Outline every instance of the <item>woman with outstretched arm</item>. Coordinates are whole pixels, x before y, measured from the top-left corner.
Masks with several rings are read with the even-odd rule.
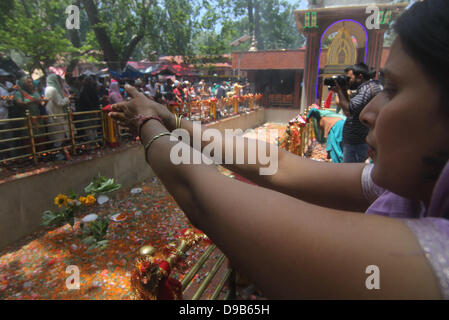
[[[304,159],[279,150],[278,169],[274,175],[260,176],[261,164],[225,165],[230,169],[257,184],[251,185],[224,177],[213,165],[199,164],[174,165],[170,159],[171,150],[179,143],[170,139],[169,134],[179,126],[179,121],[162,106],[150,101],[131,87],[126,88],[133,100],[113,106],[112,118],[140,133],[147,161],[194,225],[206,233],[239,269],[243,271],[268,298],[284,299],[307,298],[407,299],[428,298],[449,298],[449,274],[446,269],[449,258],[449,137],[447,129],[449,106],[443,98],[444,89],[449,85],[446,75],[449,71],[449,2],[442,0],[416,2],[395,24],[398,37],[393,46],[384,72],[386,80],[385,90],[370,102],[360,116],[360,121],[371,129],[367,139],[375,164],[327,164]],[[373,290],[368,284],[370,266],[377,266],[380,281]],[[182,119],[180,127],[193,134],[193,123]],[[235,142],[240,139],[248,146],[248,139],[234,137]]]

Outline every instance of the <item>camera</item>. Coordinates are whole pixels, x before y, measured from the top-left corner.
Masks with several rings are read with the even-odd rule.
[[[328,78],[324,79],[324,85],[325,85],[331,88],[336,86],[338,82],[338,84],[340,87],[345,88],[349,86],[349,82],[350,78],[344,75],[338,75],[340,76],[335,76],[331,78]]]

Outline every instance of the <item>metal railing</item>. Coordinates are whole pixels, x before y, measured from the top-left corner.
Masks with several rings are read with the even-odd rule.
[[[0,131],[0,160],[4,162],[22,159],[31,159],[36,165],[40,157],[53,153],[71,150],[72,154],[76,154],[76,150],[85,148],[86,145],[95,144],[98,146],[105,143],[104,129],[105,123],[104,114],[101,110],[97,110],[84,112],[74,112],[68,107],[67,113],[41,116],[31,116],[27,109],[25,118],[19,118],[0,120],[0,124],[2,128]]]
[[[178,104],[167,105],[171,112],[178,114],[182,114],[190,120],[199,121],[205,123],[233,116],[243,112],[257,108],[257,101],[261,100],[262,95],[246,95],[242,96],[237,96],[219,99],[214,98],[189,102]]]
[[[60,153],[76,155],[79,151],[86,150],[88,145],[93,145],[97,148],[107,146],[114,147],[125,141],[134,140],[128,129],[121,127],[107,115],[107,112],[100,109],[86,112],[74,112],[70,107],[62,114],[39,116],[31,116],[28,109],[24,118],[17,118],[0,120],[0,162],[5,163],[21,159],[32,160],[34,164],[51,154]],[[205,123],[236,115],[243,112],[257,108],[256,101],[262,97],[258,94],[238,97],[226,98],[219,100],[213,98],[208,100],[190,102],[179,105],[171,105],[167,106],[173,113],[182,114],[190,120],[198,120]]]

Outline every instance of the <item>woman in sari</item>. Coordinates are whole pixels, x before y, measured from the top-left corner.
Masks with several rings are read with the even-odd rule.
[[[66,108],[70,103],[70,99],[64,93],[61,83],[62,82],[59,76],[55,74],[52,74],[47,77],[47,86],[45,90],[45,97],[49,100],[45,110],[49,116],[48,122],[53,125],[49,127],[49,133],[56,132],[49,136],[49,140],[57,140],[54,144],[54,148],[60,148],[66,138],[68,138],[70,133],[67,116],[58,116],[66,113]],[[62,157],[62,153],[57,156],[59,161]]]
[[[25,118],[27,109],[32,117],[33,134],[36,136],[45,132],[43,125],[44,124],[43,120],[39,118],[41,116],[40,107],[42,100],[40,95],[37,91],[30,76],[24,76],[19,80],[18,87],[18,91],[16,89],[14,101],[15,103],[11,110],[10,118]],[[29,132],[25,130],[13,131],[13,138],[28,136]],[[24,121],[18,121],[13,123],[13,128],[26,127],[28,122]],[[20,141],[16,141],[14,144],[15,148],[28,143],[29,139],[25,139]],[[38,137],[36,140],[37,144],[38,143],[44,140]],[[16,156],[22,153],[17,151],[12,153]]]
[[[360,115],[360,121],[370,128],[367,139],[375,165],[323,163],[302,158],[278,149],[277,170],[273,175],[260,175],[259,170],[268,167],[263,163],[249,164],[247,151],[244,164],[227,164],[226,167],[258,185],[250,185],[222,176],[214,166],[203,164],[174,164],[171,160],[172,149],[179,144],[170,138],[170,132],[179,127],[179,120],[159,105],[148,100],[131,87],[126,87],[133,100],[113,106],[112,117],[125,125],[139,130],[147,161],[194,225],[206,233],[228,257],[236,267],[240,268],[267,297],[280,299],[313,298],[328,299],[449,299],[449,134],[447,128],[449,121],[449,105],[443,96],[449,85],[449,0],[425,0],[416,3],[399,18],[395,25],[398,36],[393,45],[384,72],[386,89],[371,101]],[[248,140],[240,137],[224,137],[233,141],[234,155],[238,145],[244,145],[248,152]],[[215,152],[213,158],[224,163],[227,143],[216,143],[222,152]],[[193,136],[193,123],[183,119],[180,127]],[[200,147],[211,150],[210,141],[204,141]],[[190,152],[191,146],[183,144]]]

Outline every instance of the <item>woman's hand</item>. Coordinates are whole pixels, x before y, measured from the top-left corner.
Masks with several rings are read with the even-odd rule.
[[[125,90],[131,98],[131,100],[112,105],[112,112],[108,114],[122,126],[127,127],[133,132],[135,133],[139,131],[138,124],[139,116],[159,116],[164,120],[164,124],[170,117],[170,112],[164,107],[149,99],[142,93],[132,86],[126,85]]]

